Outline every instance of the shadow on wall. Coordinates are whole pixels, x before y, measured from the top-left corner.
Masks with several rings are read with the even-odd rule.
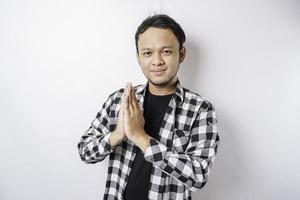
[[[242,136],[242,131],[239,131],[239,127],[230,120],[236,118],[221,107],[217,106],[218,110],[217,109],[218,129],[220,138],[220,142],[215,162],[213,166],[207,183],[201,190],[192,193],[192,199],[200,199],[211,200],[220,199],[219,194],[227,194],[226,190],[231,191],[238,185],[241,185],[243,177],[239,175],[245,173],[245,168],[244,163],[242,163],[244,151],[242,147],[238,145],[238,135]],[[198,43],[192,41],[185,45],[187,49],[187,54],[185,59],[179,69],[179,78],[185,87],[201,94],[201,88],[205,87],[204,85],[207,80],[205,77],[208,70],[205,70],[205,52]]]
[[[186,48],[186,55],[185,60],[180,64],[179,73],[178,71],[180,83],[184,83],[183,86],[188,88],[192,90],[193,88],[197,88],[197,80],[199,80],[198,73],[199,75],[200,68],[201,62],[200,64],[201,58],[201,54],[199,46],[193,42],[191,41],[192,42],[187,42],[185,46]]]
[[[208,180],[207,184],[200,190],[192,194],[193,199],[201,199],[210,200],[223,199],[218,194],[226,194],[231,198],[236,198],[232,192],[241,188],[243,178],[241,174],[247,173],[247,167],[244,166],[243,159],[244,149],[241,145],[239,147],[238,136],[242,136],[242,134],[230,119],[234,119],[234,116],[230,116],[230,113],[226,113],[222,111],[222,108],[219,108],[217,115],[218,119],[218,130],[220,138],[220,141],[216,158],[215,162],[211,170]]]

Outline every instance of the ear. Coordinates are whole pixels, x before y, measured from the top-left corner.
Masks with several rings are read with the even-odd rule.
[[[180,63],[185,59],[186,53],[186,49],[187,48],[183,47],[180,49],[179,56],[179,63]]]

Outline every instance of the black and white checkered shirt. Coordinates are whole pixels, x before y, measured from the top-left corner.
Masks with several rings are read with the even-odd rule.
[[[179,80],[177,80],[177,87],[175,92],[170,101],[159,132],[158,140],[152,138],[149,145],[146,150],[144,156],[145,160],[153,163],[148,197],[152,200],[180,200],[191,199],[191,192],[201,189],[206,183],[216,156],[218,145],[220,140],[218,135],[216,114],[213,106],[208,100],[197,94],[181,86]],[[109,154],[109,164],[104,199],[115,200],[123,200],[122,195],[126,186],[134,159],[137,146],[128,139],[119,144],[114,150],[108,141],[111,133],[116,128],[117,114],[120,108],[121,99],[124,89],[121,89],[112,93],[105,102],[88,129],[81,138],[78,144],[78,148],[81,160],[87,163],[96,163],[102,161]],[[134,89],[142,111],[145,92],[148,82],[146,84],[135,86]]]

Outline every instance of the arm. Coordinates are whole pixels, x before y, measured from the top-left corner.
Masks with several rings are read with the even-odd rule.
[[[185,152],[176,152],[175,150],[169,151],[165,145],[153,138],[150,138],[149,145],[146,149],[144,157],[146,161],[152,162],[154,166],[161,168],[164,172],[175,178],[188,187],[192,192],[201,189],[206,184],[212,166],[216,156],[219,139],[217,128],[217,121],[215,111],[211,104],[204,103],[207,107],[199,112],[192,126],[190,134],[190,140]]]
[[[110,132],[109,127],[109,120],[110,122],[109,116],[110,106],[112,103],[112,96],[111,94],[103,105],[100,111],[97,113],[96,117],[92,122],[89,128],[85,132],[81,138],[78,144],[78,149],[81,160],[87,163],[93,164],[94,163],[99,162],[105,159],[105,157],[113,151],[112,147],[109,141],[110,136],[115,134],[114,132]]]

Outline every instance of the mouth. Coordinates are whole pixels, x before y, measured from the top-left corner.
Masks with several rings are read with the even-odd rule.
[[[162,69],[158,70],[151,70],[150,72],[157,76],[159,76],[163,74],[165,70],[166,72],[166,69],[165,69]]]

